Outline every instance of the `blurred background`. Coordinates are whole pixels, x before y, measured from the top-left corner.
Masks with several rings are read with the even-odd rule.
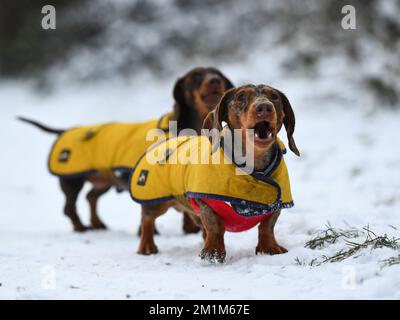
[[[0,4],[0,79],[29,80],[40,90],[47,90],[61,84],[71,83],[81,85],[118,78],[124,81],[143,76],[147,74],[158,79],[172,79],[194,65],[209,63],[216,66],[238,64],[243,66],[255,57],[266,56],[265,65],[257,70],[267,75],[277,69],[283,77],[307,76],[314,79],[324,75],[324,63],[331,61],[343,70],[343,81],[352,82],[373,100],[376,105],[394,108],[399,106],[400,92],[400,0],[394,0],[331,0],[279,1],[257,0],[246,1],[236,0],[130,0],[60,0],[56,1],[32,0],[2,0]],[[47,4],[53,4],[57,11],[57,30],[46,30],[41,29],[41,7]],[[341,26],[342,15],[341,10],[346,3],[356,7],[356,30],[343,30]],[[240,77],[239,81],[251,81],[251,77]]]

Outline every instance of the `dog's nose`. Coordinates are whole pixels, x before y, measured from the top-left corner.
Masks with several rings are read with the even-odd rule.
[[[219,85],[221,83],[221,79],[216,77],[212,78],[209,80],[209,82],[212,86],[213,85]]]
[[[266,115],[272,112],[273,110],[273,105],[269,103],[260,103],[262,104],[258,104],[255,109],[257,114],[260,115]]]

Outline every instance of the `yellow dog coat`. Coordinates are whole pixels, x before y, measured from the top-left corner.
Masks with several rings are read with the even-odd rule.
[[[132,169],[134,165],[138,160],[155,141],[146,141],[146,136],[150,129],[161,129],[164,134],[168,134],[168,125],[172,114],[166,114],[158,120],[153,120],[140,123],[108,123],[75,128],[62,133],[55,143],[50,153],[48,165],[51,173],[58,176],[65,177],[83,176],[99,172],[108,172],[114,169]]]
[[[287,168],[282,155],[285,150],[283,143],[278,139],[276,147],[279,152],[275,162],[266,175],[258,173],[236,175],[236,169],[240,170],[225,154],[221,145],[213,153],[211,144],[208,138],[204,136],[196,137],[177,137],[166,140],[148,151],[146,155],[139,160],[132,173],[130,184],[131,197],[137,202],[144,204],[151,204],[184,197],[190,201],[195,210],[198,209],[192,200],[196,198],[226,202],[242,208],[251,207],[259,209],[260,214],[246,216],[246,210],[236,211],[235,214],[239,214],[247,220],[252,220],[251,225],[258,222],[272,212],[282,208],[292,207],[293,205]],[[250,226],[245,222],[243,226],[228,228],[227,231],[242,231]],[[220,159],[219,163],[212,163],[216,159]],[[210,150],[210,152],[205,152],[201,150]],[[183,159],[187,163],[181,163]]]

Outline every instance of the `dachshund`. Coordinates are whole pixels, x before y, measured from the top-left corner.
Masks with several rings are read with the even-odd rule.
[[[77,174],[65,175],[58,174],[61,188],[66,198],[64,213],[71,221],[75,232],[83,232],[90,229],[106,229],[106,225],[100,219],[97,212],[97,203],[99,198],[113,186],[120,192],[127,189],[131,168],[111,168],[98,168]],[[205,68],[199,67],[191,70],[176,81],[173,90],[173,95],[175,102],[172,114],[168,120],[176,120],[178,132],[187,128],[192,129],[199,133],[204,119],[208,113],[214,109],[225,91],[233,87],[229,79],[215,68]],[[83,187],[85,182],[91,182],[92,188],[87,195],[87,199],[90,205],[90,227],[83,224],[78,215],[76,207],[76,202],[79,194]],[[26,122],[35,126],[46,132],[57,134],[60,141],[64,137],[78,132],[79,128],[65,130],[53,129],[34,121],[19,116],[19,120]],[[94,157],[94,153],[101,155],[111,149],[108,142],[101,141],[95,149],[83,152],[82,162]],[[113,126],[109,124],[102,125],[85,130],[82,140],[93,140],[93,135],[101,135],[96,131],[103,132],[113,131]],[[115,150],[111,151],[110,158],[117,158],[117,152],[122,155],[132,152],[132,144],[125,145],[121,140]],[[199,230],[184,211],[183,229],[185,233],[194,233]],[[60,164],[67,161],[70,156],[71,150],[63,149],[57,157]],[[145,141],[146,133],[142,130],[132,131],[136,142]],[[135,158],[146,152],[147,145],[139,146],[134,142]],[[156,120],[144,124],[148,127],[160,122]],[[137,124],[128,124],[132,126]],[[140,127],[140,123],[136,126]]]
[[[188,184],[196,185],[195,176],[199,180],[210,171],[211,180],[206,177],[200,193],[188,192],[194,190],[170,191],[162,195],[172,195],[152,200],[144,193],[148,200],[142,200],[138,198],[146,181],[142,181],[138,187],[136,171],[143,167],[140,160],[131,178],[131,195],[134,200],[142,204],[142,226],[141,239],[137,253],[146,255],[157,253],[158,249],[154,242],[154,221],[172,206],[180,210],[185,210],[193,220],[203,231],[204,245],[199,257],[212,262],[224,262],[226,255],[224,240],[224,231],[242,231],[258,225],[258,243],[255,250],[256,254],[281,254],[288,251],[275,240],[274,229],[282,208],[288,208],[292,206],[289,181],[282,155],[285,151],[282,143],[277,135],[283,125],[286,130],[290,150],[298,156],[301,156],[293,136],[295,125],[295,116],[291,105],[286,95],[271,86],[261,85],[245,85],[226,91],[215,110],[211,111],[204,120],[203,129],[215,129],[235,139],[233,132],[239,130],[244,146],[253,150],[254,156],[253,173],[244,178],[240,187],[234,189],[235,197],[211,199],[218,190],[225,190],[229,195],[230,190],[223,188],[229,184],[231,177],[219,172],[220,168],[208,164],[203,166],[200,174],[192,175],[181,184],[186,188]],[[277,200],[265,211],[267,206],[258,206],[253,203],[261,202],[265,194],[264,190],[277,192]],[[259,195],[260,199],[252,199],[252,201],[237,201],[237,195],[244,197],[246,186],[243,182],[262,188],[260,193],[256,193],[256,188],[247,194],[247,198]],[[167,166],[163,164],[155,167],[157,171],[154,175],[158,180]],[[151,166],[146,164],[148,170],[144,170],[151,187]],[[191,169],[196,170],[195,165],[184,164],[183,175]],[[174,180],[179,179],[178,175],[170,175]],[[177,149],[183,148],[186,143],[181,143]],[[241,223],[240,228],[235,226],[234,223]],[[228,211],[233,211],[232,216],[228,216]],[[179,167],[171,165],[172,170]],[[204,196],[204,190],[208,190],[206,196]],[[170,182],[163,181],[164,186]],[[282,179],[282,186],[278,185]],[[232,164],[236,166],[235,159]]]

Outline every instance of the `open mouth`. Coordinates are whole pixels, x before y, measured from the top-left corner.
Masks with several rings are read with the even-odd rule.
[[[274,131],[271,125],[266,121],[261,121],[263,122],[258,122],[254,127],[254,136],[255,142],[266,143],[267,143],[273,140],[274,136]]]

